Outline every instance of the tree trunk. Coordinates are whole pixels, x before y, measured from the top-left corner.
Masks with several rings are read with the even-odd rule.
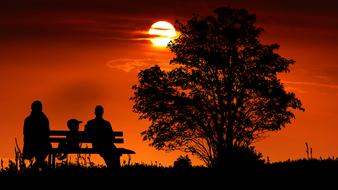
[[[226,153],[225,148],[224,146],[223,146],[219,143],[218,142],[217,149],[217,154],[215,166],[218,169],[224,169],[225,167],[225,162],[226,158],[225,151]]]

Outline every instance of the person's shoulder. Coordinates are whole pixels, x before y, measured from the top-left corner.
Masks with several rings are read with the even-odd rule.
[[[107,120],[103,120],[106,125],[111,125],[111,123]]]
[[[91,126],[95,125],[95,120],[93,119],[90,120],[89,119],[85,125],[85,126],[89,127],[87,126]]]
[[[30,122],[32,120],[32,116],[30,115],[28,115],[24,120],[25,123]]]
[[[25,117],[24,121],[27,121],[31,119],[31,115],[30,115],[26,117]]]
[[[49,123],[49,120],[45,113],[42,112],[42,117],[44,120],[44,121]]]
[[[41,114],[44,118],[48,119],[47,115],[43,112],[41,112]]]

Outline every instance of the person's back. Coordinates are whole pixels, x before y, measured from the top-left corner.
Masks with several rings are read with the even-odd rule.
[[[103,119],[103,114],[104,110],[102,106],[98,105],[95,109],[95,113],[96,117],[92,120],[88,121],[85,127],[85,131],[89,136],[90,137],[92,142],[93,148],[99,151],[101,156],[105,161],[105,162],[109,168],[119,168],[120,166],[119,156],[117,155],[115,146],[113,143],[113,131],[110,122],[107,121]]]
[[[34,101],[31,107],[32,111],[30,115],[25,119],[24,124],[24,144],[23,153],[25,159],[29,159],[36,158],[36,164],[39,168],[42,165],[47,155],[47,153],[51,146],[49,142],[49,131],[50,133],[49,125],[49,121],[45,114],[42,111],[42,103],[39,101]]]
[[[110,145],[111,146],[113,145],[112,141],[113,137],[113,131],[110,123],[102,118],[96,118],[89,121],[88,122],[86,126],[85,131],[88,132],[89,135],[92,140],[92,141],[94,148],[96,148],[105,147]]]

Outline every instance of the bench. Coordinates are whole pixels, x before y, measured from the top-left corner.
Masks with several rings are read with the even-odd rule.
[[[50,133],[49,140],[52,145],[52,148],[49,154],[48,160],[48,164],[52,167],[56,168],[55,167],[56,154],[61,152],[59,148],[58,150],[58,145],[61,143],[66,142],[66,137],[71,133],[68,129],[68,131],[60,130],[51,130]],[[99,152],[93,148],[83,147],[83,145],[91,145],[91,141],[87,134],[83,131],[79,131],[78,134],[79,141],[80,145],[80,148],[68,150],[67,151],[68,154],[99,154]],[[124,143],[123,134],[123,132],[119,131],[115,131],[113,132],[114,138],[113,136],[112,142],[115,144],[120,144]],[[123,148],[117,148],[115,151],[118,153],[117,156],[121,156],[124,154],[135,154],[135,151]],[[66,152],[62,152],[60,153],[64,153]]]

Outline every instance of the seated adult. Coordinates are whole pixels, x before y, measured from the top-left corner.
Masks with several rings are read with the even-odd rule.
[[[103,119],[104,108],[100,105],[99,105],[95,107],[95,118],[91,120],[89,120],[85,126],[85,131],[89,136],[90,137],[93,148],[99,151],[100,155],[104,160],[108,168],[116,168],[116,169],[120,168],[120,164],[119,153],[117,153],[116,148],[116,147],[113,143],[113,130],[111,125],[110,122]]]

